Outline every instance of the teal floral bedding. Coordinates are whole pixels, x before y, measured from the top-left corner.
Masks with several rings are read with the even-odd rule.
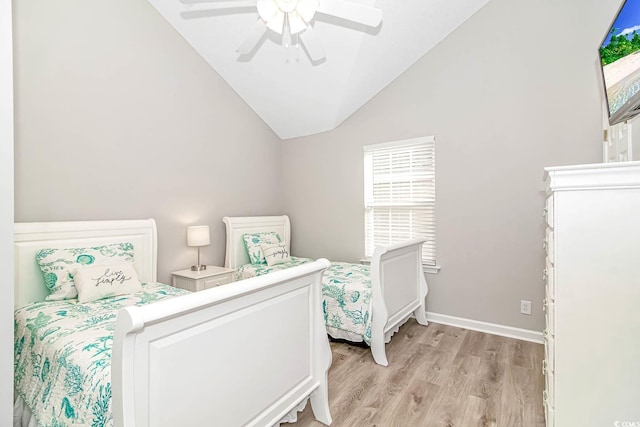
[[[333,330],[338,330],[338,338],[343,338],[341,332],[361,337],[367,344],[371,345],[371,283],[369,266],[365,265],[339,262],[331,262],[330,267],[324,272],[322,282],[323,308],[325,323],[330,334]],[[271,266],[264,264],[246,264],[238,269],[243,279],[258,276],[296,266],[313,261],[307,258],[291,257],[291,261]]]
[[[116,316],[119,309],[127,306],[147,304],[165,298],[190,293],[167,285],[154,283],[143,286],[143,291],[132,294],[113,297],[82,304],[75,300],[44,301],[31,304],[15,310],[14,333],[14,370],[15,390],[24,400],[41,426],[49,427],[78,426],[112,426],[110,372],[112,347]]]

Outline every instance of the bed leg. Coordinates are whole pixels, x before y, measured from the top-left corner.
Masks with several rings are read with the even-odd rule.
[[[428,325],[428,324],[426,316],[425,307],[421,305],[416,309],[413,313],[417,321],[420,325]]]
[[[428,325],[426,314],[426,297],[428,293],[428,286],[424,274],[419,274],[419,292],[421,304],[415,309],[413,313],[418,323],[425,326]],[[422,271],[421,265],[419,270]]]
[[[329,408],[328,397],[328,383],[325,375],[325,379],[312,394],[310,398],[312,411],[316,419],[326,425],[330,427],[332,420]]]
[[[380,339],[376,340],[372,340],[371,347],[371,351],[375,362],[380,365],[384,366],[388,366],[388,361],[386,355],[385,347],[384,334]]]

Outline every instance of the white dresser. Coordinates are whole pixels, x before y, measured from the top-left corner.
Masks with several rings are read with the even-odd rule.
[[[640,426],[640,161],[563,167],[545,168],[548,192],[545,213],[547,224],[544,241],[547,256],[544,276],[546,283],[546,300],[545,359],[543,366],[545,377],[544,401],[548,427],[597,427]]]

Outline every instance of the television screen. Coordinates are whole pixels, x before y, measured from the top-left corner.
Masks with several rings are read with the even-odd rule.
[[[609,114],[609,121],[611,125],[622,122],[640,113],[640,0],[626,0],[622,5],[616,17],[599,49]]]

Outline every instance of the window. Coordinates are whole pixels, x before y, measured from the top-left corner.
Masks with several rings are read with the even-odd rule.
[[[433,136],[366,146],[364,150],[365,190],[365,256],[371,257],[376,245],[385,245],[423,236],[428,240],[423,247],[423,265],[436,267],[435,224],[435,141]]]

